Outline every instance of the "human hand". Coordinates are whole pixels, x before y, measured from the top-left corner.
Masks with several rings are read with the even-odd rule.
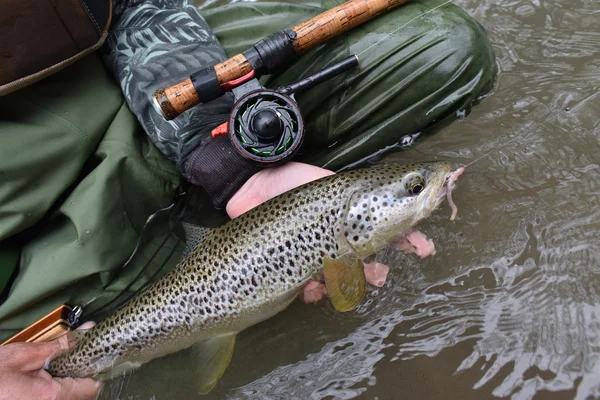
[[[0,400],[28,399],[43,400],[47,399],[58,400],[74,400],[93,399],[97,398],[102,383],[89,379],[54,378],[43,368],[50,360],[56,357],[74,345],[65,335],[64,337],[49,342],[35,343],[13,343],[0,347]]]
[[[264,169],[253,175],[236,193],[229,201],[226,207],[226,210],[230,218],[235,218],[266,201],[276,196],[309,182],[334,174],[333,171],[328,170],[307,164],[295,162],[289,162],[281,166]]]
[[[307,164],[295,162],[289,162],[279,167],[269,168],[261,170],[250,178],[229,201],[225,209],[232,220],[271,198],[311,181],[333,174],[335,172]],[[365,265],[365,275],[367,282],[378,287],[383,286],[387,275],[389,271],[389,267],[383,264],[373,262]],[[302,301],[309,303],[320,301],[326,293],[325,285],[317,281],[311,281],[304,287],[303,291],[299,296]]]

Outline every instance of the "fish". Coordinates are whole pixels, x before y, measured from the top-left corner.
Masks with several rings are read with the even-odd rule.
[[[410,164],[385,164],[342,172],[307,183],[271,199],[217,228],[194,233],[195,242],[175,268],[79,337],[74,348],[50,362],[46,370],[55,377],[111,379],[155,359],[189,348],[198,353],[197,390],[202,393],[210,391],[224,372],[231,358],[238,333],[283,311],[310,281],[324,276],[327,295],[337,312],[346,312],[357,309],[367,290],[362,261],[385,248],[430,215],[447,199],[452,209],[452,220],[457,215],[451,193],[464,168],[453,169],[451,163],[436,161]]]

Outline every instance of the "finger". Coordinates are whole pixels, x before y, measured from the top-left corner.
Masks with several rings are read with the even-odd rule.
[[[7,345],[3,351],[2,358],[6,364],[23,371],[31,371],[38,370],[44,367],[48,361],[64,352],[69,347],[65,347],[64,341],[54,340],[49,342],[31,343],[15,343]]]
[[[306,183],[335,173],[334,172],[307,164],[294,162],[290,162],[282,166],[273,168],[263,169],[251,177],[236,193],[229,201],[226,207],[226,210],[230,218],[236,218],[246,212],[273,197]]]
[[[290,162],[279,167],[268,170],[270,176],[266,176],[262,179],[269,180],[262,185],[264,189],[264,201],[309,182],[334,174],[333,171],[328,170],[308,164],[294,162]]]
[[[79,330],[84,331],[91,329],[97,324],[93,321],[87,321],[81,325],[75,330]]]
[[[231,198],[226,207],[226,211],[230,218],[234,219],[259,205],[263,202],[262,197],[255,193],[253,193],[247,188],[239,189],[244,192],[239,191]]]
[[[321,301],[327,292],[325,284],[317,281],[311,281],[305,286],[299,296],[300,300],[306,303],[315,303]]]
[[[61,378],[57,378],[56,381],[59,385],[58,394],[55,399],[76,400],[96,399],[103,383],[89,378],[83,379]]]
[[[66,349],[71,349],[75,347],[77,343],[78,333],[84,333],[88,330],[95,326],[95,322],[91,321],[87,321],[80,326],[74,331],[70,331],[62,335],[55,339],[56,340],[61,342],[61,346]]]
[[[432,240],[427,238],[428,237],[418,231],[411,231],[408,235],[403,237],[395,246],[396,249],[402,251],[407,254],[414,253],[418,255],[422,259],[432,255],[436,254],[435,246]]]
[[[385,283],[387,276],[389,272],[389,266],[381,263],[375,262],[365,263],[364,266],[365,277],[368,283],[378,287],[382,287]]]

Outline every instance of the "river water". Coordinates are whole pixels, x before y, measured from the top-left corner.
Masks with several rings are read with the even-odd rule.
[[[230,366],[214,390],[205,397],[195,393],[192,355],[185,351],[148,364],[132,375],[109,382],[100,397],[127,399],[322,399],[326,398],[347,399],[476,399],[501,398],[524,399],[600,399],[600,3],[596,0],[456,0],[457,4],[469,12],[487,29],[495,50],[500,71],[495,91],[464,120],[455,123],[409,152],[399,154],[402,160],[446,159],[468,166],[453,196],[460,210],[456,221],[449,221],[450,210],[446,205],[419,228],[435,241],[438,254],[422,261],[413,256],[388,253],[378,256],[393,268],[384,288],[372,291],[357,312],[339,315],[327,304],[307,305],[296,302],[279,315],[240,334]]]

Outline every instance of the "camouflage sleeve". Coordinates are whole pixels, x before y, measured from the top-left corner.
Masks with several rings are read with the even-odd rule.
[[[118,80],[129,107],[153,142],[178,168],[185,177],[186,160],[194,149],[209,139],[208,134],[213,127],[226,120],[233,103],[232,97],[228,95],[209,103],[195,107],[172,121],[166,121],[152,106],[152,95],[156,90],[188,78],[191,73],[227,59],[225,52],[210,28],[194,7],[187,4],[187,0],[114,0],[113,24],[103,50],[104,61]]]

